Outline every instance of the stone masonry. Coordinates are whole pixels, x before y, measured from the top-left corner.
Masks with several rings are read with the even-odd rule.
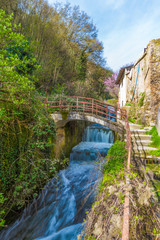
[[[124,71],[123,70],[124,74],[122,74],[123,67],[120,71],[117,80],[117,84],[119,84],[121,90],[121,84],[123,87],[123,82],[127,77],[126,89],[124,94],[126,94],[126,103],[138,105],[138,104],[143,95],[144,97],[143,105],[141,108],[141,112],[147,124],[150,123],[156,124],[157,126],[160,125],[157,121],[159,119],[157,115],[158,115],[158,110],[160,103],[160,39],[156,39],[149,42],[147,46],[144,51],[144,53],[132,67],[130,71]],[[136,78],[137,79],[137,86],[136,83]],[[139,67],[139,72],[137,71]]]

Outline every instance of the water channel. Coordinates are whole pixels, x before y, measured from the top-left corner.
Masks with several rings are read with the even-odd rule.
[[[57,178],[50,181],[39,196],[29,207],[25,209],[20,219],[19,219],[7,229],[0,233],[0,240],[72,240],[76,240],[78,235],[84,227],[83,220],[85,218],[86,212],[90,209],[95,197],[97,186],[101,178],[101,161],[113,143],[114,139],[114,135],[112,131],[107,128],[97,124],[93,124],[86,128],[83,135],[82,142],[73,148],[70,155],[70,162],[68,168],[60,171]]]

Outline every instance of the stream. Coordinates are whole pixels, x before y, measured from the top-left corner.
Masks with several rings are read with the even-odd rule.
[[[33,203],[27,208],[24,211],[20,219],[19,219],[5,230],[0,233],[0,240],[72,240],[76,240],[78,235],[84,227],[83,220],[86,216],[86,212],[90,209],[95,198],[97,187],[101,178],[101,167],[103,158],[107,153],[108,150],[114,142],[114,135],[112,131],[107,128],[97,124],[93,124],[85,129],[82,140],[78,145],[73,148],[70,154],[70,162],[68,168],[59,172],[58,177],[51,180],[45,187],[37,199],[34,199]]]

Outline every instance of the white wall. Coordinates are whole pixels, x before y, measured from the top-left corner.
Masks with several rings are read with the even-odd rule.
[[[125,106],[126,102],[126,98],[127,92],[126,93],[127,89],[127,84],[128,80],[126,75],[127,71],[125,68],[125,70],[124,77],[120,85],[119,92],[119,101],[120,107],[121,107]]]

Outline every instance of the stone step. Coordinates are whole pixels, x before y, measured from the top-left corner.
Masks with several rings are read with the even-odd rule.
[[[146,130],[142,129],[136,129],[138,130],[134,129],[135,130],[131,129],[131,135],[134,135],[132,136],[137,135],[146,135]]]
[[[132,145],[135,146],[149,146],[152,142],[152,141],[147,139],[147,140],[138,139],[138,140],[134,138],[132,138]],[[126,138],[125,141],[126,142],[127,142]]]
[[[141,135],[137,134],[132,134],[131,136],[133,141],[134,140],[150,140],[151,139],[151,135],[146,135],[142,134],[144,135],[140,134]],[[126,138],[126,134],[125,133],[124,138]]]
[[[160,164],[160,157],[153,156],[149,155],[146,155],[142,153],[141,154],[135,153],[134,155],[134,159],[136,160],[140,160],[138,159],[142,160],[143,163],[148,164]]]
[[[132,140],[132,144],[135,146],[148,146],[153,142],[150,140],[143,140],[139,139],[141,140],[133,139]]]
[[[130,129],[130,130],[141,129],[144,127],[141,125],[136,124],[132,123],[129,123]],[[119,120],[118,121],[125,127],[125,121]]]
[[[155,148],[147,146],[138,146],[134,145],[133,148],[134,152],[137,153],[146,153],[146,154],[151,150],[157,150],[157,148]]]
[[[140,157],[147,160],[155,160],[155,159],[159,161],[160,164],[160,157],[158,157],[150,155],[146,155],[142,154],[139,156],[139,154],[135,153],[134,157],[139,158]]]
[[[130,130],[138,130],[143,128],[143,126],[141,125],[130,123],[129,122]]]

